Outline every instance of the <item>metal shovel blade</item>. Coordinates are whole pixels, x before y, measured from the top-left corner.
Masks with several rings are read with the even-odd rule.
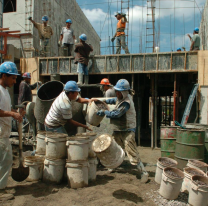
[[[24,181],[29,175],[29,167],[24,167],[21,163],[18,168],[12,168],[12,177],[15,181],[20,182]]]

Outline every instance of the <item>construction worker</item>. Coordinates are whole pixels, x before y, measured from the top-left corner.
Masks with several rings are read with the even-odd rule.
[[[61,41],[62,43],[63,51],[63,55],[65,56],[69,56],[73,55],[71,54],[73,47],[74,43],[78,42],[77,41],[75,38],[74,32],[73,29],[71,29],[72,20],[71,19],[67,19],[66,22],[66,27],[63,27],[61,33],[60,38],[58,44],[60,47],[61,45]]]
[[[115,89],[114,89],[112,84],[111,86],[111,84],[107,78],[105,78],[101,80],[100,84],[102,87],[102,91],[104,91],[104,97],[108,98],[109,97],[116,97]]]
[[[75,45],[75,49],[74,52],[76,53],[75,60],[75,64],[77,64],[78,79],[78,83],[76,84],[83,84],[83,73],[85,77],[84,82],[86,84],[88,84],[89,80],[88,71],[89,53],[93,51],[93,47],[85,42],[87,40],[87,36],[85,34],[81,34],[79,37],[79,43]]]
[[[115,16],[117,19],[118,20],[116,33],[115,34],[111,40],[113,42],[115,39],[116,37],[116,54],[120,54],[121,52],[121,45],[124,50],[126,54],[129,54],[129,51],[125,41],[125,32],[124,32],[126,25],[127,20],[126,18],[126,14],[120,13],[122,12],[117,12],[117,14]]]
[[[131,164],[133,165],[137,165],[139,172],[141,172],[141,181],[144,183],[148,181],[148,174],[144,167],[144,166],[140,159],[135,140],[136,122],[136,113],[133,101],[131,95],[129,94],[130,90],[130,86],[128,81],[125,79],[120,79],[114,87],[116,94],[117,97],[115,98],[104,100],[108,104],[114,104],[116,105],[114,110],[110,111],[106,110],[99,110],[96,115],[102,116],[106,115],[107,118],[110,118],[110,121],[114,128],[113,136],[115,140],[125,151],[126,152]]]
[[[88,130],[92,131],[89,127],[73,120],[72,117],[72,101],[76,101],[80,103],[87,103],[91,102],[91,100],[78,97],[78,95],[81,90],[75,81],[69,81],[65,84],[64,89],[64,91],[56,98],[51,107],[45,119],[45,127],[46,131],[49,131],[61,133],[67,133],[64,127],[64,126],[67,122],[77,127],[82,127]]]
[[[31,85],[30,86],[31,78],[31,74],[27,72],[25,73],[24,73],[22,77],[23,77],[23,81],[21,81],[19,88],[18,104],[20,104],[26,101],[28,101],[32,102],[32,94],[31,90],[32,90],[36,89],[38,85],[39,85],[43,84],[39,81]]]
[[[48,15],[47,17],[46,15],[42,17],[43,24],[42,22],[42,24],[40,23],[36,23],[33,19],[32,21],[32,17],[27,18],[34,24],[34,25],[38,30],[39,35],[40,39],[40,45],[41,49],[40,52],[41,56],[50,56],[50,41],[49,41],[52,35],[53,35],[53,31],[51,27],[51,26],[48,25]]]
[[[177,48],[177,52],[181,52],[181,48]]]
[[[187,35],[189,38],[191,42],[190,51],[196,50],[200,50],[200,37],[198,33],[199,33],[199,29],[200,28],[196,27],[193,32],[193,37],[191,37],[188,33]]]
[[[13,158],[12,153],[12,149],[11,144],[9,140],[11,129],[11,121],[12,121],[11,117],[12,117],[17,120],[17,121],[22,122],[23,117],[21,116],[25,114],[24,110],[23,112],[22,110],[22,114],[16,112],[18,111],[11,109],[11,100],[7,87],[11,87],[16,83],[17,75],[19,75],[18,72],[16,65],[12,62],[4,62],[4,63],[0,65],[0,200],[6,200],[14,198],[15,197],[11,194],[7,194],[5,190],[7,183],[8,178],[12,164]]]

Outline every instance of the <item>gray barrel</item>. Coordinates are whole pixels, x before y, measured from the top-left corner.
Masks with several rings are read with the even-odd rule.
[[[63,87],[64,87],[63,83],[59,81],[51,81],[42,85],[39,89],[37,93],[36,103],[35,105],[34,114],[37,121],[43,124],[44,124],[45,118],[53,102],[58,95],[63,91]]]

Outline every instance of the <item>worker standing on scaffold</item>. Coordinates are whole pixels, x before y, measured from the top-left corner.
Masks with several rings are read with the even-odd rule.
[[[43,24],[42,22],[42,24],[40,23],[36,23],[33,19],[32,21],[32,17],[29,17],[28,20],[30,20],[38,30],[39,35],[40,39],[40,46],[41,48],[40,55],[43,56],[47,57],[50,56],[50,41],[49,41],[52,35],[53,35],[53,31],[51,27],[51,26],[48,25],[48,15],[47,17],[46,15],[42,17]]]
[[[116,54],[120,54],[121,52],[121,45],[126,54],[129,54],[128,46],[126,45],[125,38],[125,32],[124,32],[126,25],[127,20],[126,16],[127,15],[120,12],[117,12],[115,16],[117,19],[118,20],[116,32],[112,39],[111,38],[112,43],[115,39],[116,37]]]

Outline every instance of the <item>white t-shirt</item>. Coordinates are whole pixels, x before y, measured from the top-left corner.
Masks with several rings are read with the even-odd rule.
[[[63,27],[61,33],[62,36],[63,34],[62,44],[66,43],[67,44],[74,44],[73,33],[74,32],[73,29],[65,27]]]
[[[0,109],[4,111],[11,111],[11,100],[8,90],[4,88],[4,87],[0,85]],[[0,117],[0,124],[1,130],[3,130],[8,129],[9,132],[11,132],[11,117]]]
[[[55,100],[52,104],[52,105],[45,119],[46,124],[52,127],[56,127],[65,125],[68,119],[72,119],[72,104],[71,102],[64,91],[55,99]]]

